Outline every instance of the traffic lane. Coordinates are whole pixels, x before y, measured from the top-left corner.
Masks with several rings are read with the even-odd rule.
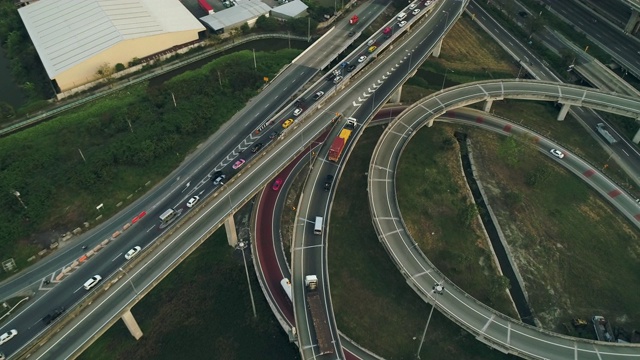
[[[279,174],[274,179],[283,179],[283,184],[279,191],[275,191],[268,185],[263,192],[258,205],[258,215],[256,218],[256,228],[258,229],[256,243],[261,268],[270,291],[279,308],[288,321],[295,326],[295,321],[292,308],[291,303],[281,287],[280,281],[285,277],[289,277],[288,273],[283,273],[277,254],[282,247],[277,245],[281,240],[277,235],[281,233],[276,230],[279,226],[279,218],[273,217],[276,213],[274,211],[276,203],[280,197],[286,197],[286,189],[294,178],[296,174],[291,171],[303,161],[309,153],[309,149],[307,148]]]

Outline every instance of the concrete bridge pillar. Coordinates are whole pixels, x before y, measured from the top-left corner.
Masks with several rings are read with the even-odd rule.
[[[571,105],[569,104],[563,104],[562,108],[561,109],[557,118],[558,121],[560,121],[564,120],[569,110]]]
[[[435,118],[430,119],[427,123],[427,127],[432,127],[433,124],[435,120]]]
[[[396,89],[396,90],[390,97],[388,102],[394,104],[398,104],[401,102],[401,98],[402,86],[401,86]]]
[[[123,314],[121,318],[124,323],[131,334],[136,340],[139,340],[143,335],[143,334],[140,328],[132,314],[130,310]]]
[[[639,22],[639,14],[638,10],[634,9],[632,9],[630,17],[624,29],[625,33],[632,33],[632,34],[638,31],[638,26],[636,26]]]
[[[634,143],[639,144],[640,142],[640,129],[639,129],[634,136],[632,140]]]
[[[485,103],[483,111],[484,110],[486,112],[490,112],[492,106],[493,100],[494,99],[487,99]]]
[[[434,57],[439,57],[441,50],[442,44],[442,40],[440,40],[436,45],[431,55]]]
[[[228,244],[232,247],[234,247],[237,245],[238,241],[234,217],[232,213],[226,220],[225,218],[225,223],[224,223],[227,236],[228,240]]]

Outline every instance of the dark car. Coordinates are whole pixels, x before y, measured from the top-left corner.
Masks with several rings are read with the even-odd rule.
[[[356,67],[357,66],[353,64],[349,64],[351,65],[347,66],[346,71],[348,72],[352,72]]]
[[[279,136],[279,132],[275,131],[274,131],[270,133],[269,138],[270,139],[274,139]]]
[[[348,33],[348,37],[351,37],[355,35],[355,32],[353,31],[349,31]]]
[[[211,178],[214,185],[222,185],[226,176],[220,171],[216,171],[212,176]]]
[[[57,308],[51,313],[45,316],[42,320],[47,325],[54,321],[57,318],[64,313],[65,309],[65,307],[60,307],[58,308]]]
[[[336,76],[333,72],[331,73],[329,73],[327,77],[325,79],[328,81],[332,81]]]
[[[325,181],[324,185],[324,189],[325,191],[329,191],[331,189],[332,183],[334,179],[334,176],[332,175],[327,175]]]
[[[255,153],[259,151],[263,148],[263,143],[258,143],[256,144],[249,150],[253,153]]]

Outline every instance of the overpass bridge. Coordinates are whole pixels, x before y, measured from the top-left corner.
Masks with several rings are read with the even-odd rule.
[[[413,239],[406,228],[396,198],[395,175],[398,161],[404,148],[418,129],[424,126],[431,126],[436,118],[449,110],[482,101],[490,103],[495,100],[509,98],[536,100],[558,101],[636,117],[640,115],[640,99],[610,94],[584,87],[532,80],[505,80],[501,81],[487,81],[465,84],[441,91],[414,104],[388,126],[374,149],[368,173],[368,193],[372,220],[378,236],[391,258],[414,291],[450,319],[474,335],[476,339],[500,351],[529,359],[570,359],[587,360],[640,359],[640,346],[633,344],[606,343],[575,338],[532,327],[498,312],[476,300],[449,280],[435,268]],[[590,181],[601,184],[598,191],[607,198],[636,226],[640,228],[640,209],[631,196],[595,170],[582,174]],[[501,129],[505,135],[519,133],[515,125],[506,125]],[[443,286],[434,291],[436,285]]]

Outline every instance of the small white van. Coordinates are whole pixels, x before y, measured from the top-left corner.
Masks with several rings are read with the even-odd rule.
[[[323,217],[318,216],[317,215],[315,219],[314,230],[314,234],[317,235],[322,235],[323,223]]]
[[[101,276],[97,275],[94,276],[85,282],[83,286],[85,290],[89,290],[97,284],[102,278]]]
[[[407,16],[407,14],[403,12],[400,12],[397,16],[397,20],[399,21],[404,20]]]

